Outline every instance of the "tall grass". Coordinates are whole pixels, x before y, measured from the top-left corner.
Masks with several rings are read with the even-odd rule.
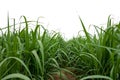
[[[54,77],[58,77],[62,79],[64,78],[64,80],[68,78],[68,80],[84,80],[88,79],[97,80],[104,80],[102,79],[111,80],[119,80],[120,78],[120,47],[120,23],[116,24],[112,24],[112,22],[109,16],[108,20],[107,27],[104,31],[101,27],[95,26],[94,26],[96,30],[97,34],[93,35],[92,35],[87,31],[81,18],[79,17],[85,36],[79,35],[78,36],[67,41],[64,40],[60,33],[54,32],[51,33],[46,29],[39,23],[39,17],[37,21],[28,21],[26,17],[21,15],[20,19],[24,19],[24,21],[17,24],[15,22],[15,18],[14,21],[13,19],[14,23],[12,26],[9,22],[9,15],[8,17],[8,24],[6,28],[1,29],[0,44],[0,79],[3,80],[8,80],[6,79],[15,80],[22,80],[20,79],[27,80],[52,80],[57,79]],[[34,24],[36,24],[34,29],[30,27],[29,23]],[[75,78],[69,78],[69,76],[71,76]],[[19,28],[17,28],[17,25],[19,25]],[[3,30],[7,30],[4,33]],[[69,73],[69,75],[65,75]]]

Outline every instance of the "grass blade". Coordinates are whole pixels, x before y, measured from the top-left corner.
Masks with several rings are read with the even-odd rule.
[[[81,23],[86,36],[88,40],[89,43],[90,41],[90,37],[85,27],[81,18],[80,17],[79,15],[79,19]]]
[[[32,80],[30,78],[22,74],[18,73],[12,73],[14,74],[10,74],[1,79],[2,80],[6,80],[15,78],[19,78],[25,80]]]
[[[92,75],[90,76],[84,77],[79,80],[81,80],[94,79],[104,79],[109,80],[113,80],[113,79],[107,76],[97,75]]]

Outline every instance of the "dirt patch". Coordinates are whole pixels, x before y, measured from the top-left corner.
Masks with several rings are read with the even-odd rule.
[[[76,80],[75,75],[74,75],[71,73],[61,70],[61,72],[57,72],[53,74],[52,73],[52,77],[55,79],[53,80]],[[48,79],[51,80],[53,79]]]

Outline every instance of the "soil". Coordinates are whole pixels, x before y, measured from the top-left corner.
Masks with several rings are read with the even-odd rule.
[[[61,73],[66,76],[65,77],[60,76],[59,74],[54,74],[52,75],[54,79],[54,80],[76,80],[76,79],[74,75],[68,72],[66,72],[62,70]],[[52,79],[49,79],[49,80],[52,80]],[[65,78],[66,77],[66,78]]]

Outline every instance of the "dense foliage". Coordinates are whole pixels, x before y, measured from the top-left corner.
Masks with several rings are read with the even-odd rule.
[[[55,32],[49,33],[48,30],[43,27],[39,22],[39,20],[35,22],[29,21],[28,22],[26,18],[27,17],[23,16],[20,18],[24,18],[24,22],[20,22],[19,25],[19,29],[15,26],[19,24],[17,24],[11,25],[9,23],[9,16],[8,19],[8,25],[6,29],[5,28],[6,32],[3,32],[3,29],[1,29],[0,44],[0,80],[4,80],[8,79],[13,80],[22,80],[20,79],[29,80],[61,80],[56,78],[57,77],[58,77],[64,80],[66,79],[71,80],[84,80],[88,79],[97,80],[104,80],[102,79],[111,80],[119,80],[120,78],[120,24],[111,24],[111,20],[109,17],[108,20],[107,27],[104,31],[101,27],[94,26],[96,30],[97,34],[93,35],[87,32],[87,31],[81,19],[79,18],[82,25],[85,36],[78,35],[78,37],[73,38],[67,41],[58,33]],[[34,30],[33,28],[32,30],[28,23],[36,23]]]

